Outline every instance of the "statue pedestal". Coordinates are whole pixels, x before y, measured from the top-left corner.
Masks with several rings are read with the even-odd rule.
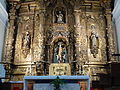
[[[55,64],[51,64],[49,67],[49,75],[71,75],[71,69],[69,64],[67,63],[53,63]]]

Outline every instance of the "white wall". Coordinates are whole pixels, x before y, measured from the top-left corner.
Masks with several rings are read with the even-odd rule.
[[[0,0],[0,2],[5,9],[6,9],[6,0]]]
[[[114,7],[114,9],[112,13],[113,15],[113,22],[116,32],[117,44],[118,48],[118,52],[120,55],[120,0],[115,0]],[[119,59],[120,61],[120,58]]]
[[[119,2],[119,0],[115,0],[114,3],[114,5],[118,4],[116,3]]]
[[[8,20],[8,15],[6,11],[6,1],[4,0],[0,0],[0,63],[2,59],[3,50],[4,38],[7,22]],[[5,71],[2,64],[0,64],[0,78],[3,77],[5,77]]]

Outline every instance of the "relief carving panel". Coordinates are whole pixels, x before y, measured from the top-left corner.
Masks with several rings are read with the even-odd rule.
[[[69,64],[65,63],[62,63],[58,64],[51,64],[49,68],[49,75],[71,75],[71,69]]]

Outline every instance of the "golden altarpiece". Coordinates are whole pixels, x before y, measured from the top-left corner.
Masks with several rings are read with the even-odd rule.
[[[19,81],[23,80],[23,77],[27,75],[34,75],[38,76],[45,75],[89,75],[93,81],[97,81],[101,80],[101,75],[105,76],[109,76],[110,71],[108,63],[113,62],[117,60],[111,55],[115,53],[114,31],[112,30],[111,13],[111,0],[8,0],[9,8],[8,12],[9,16],[8,28],[7,28],[5,40],[3,60],[6,73],[6,77],[13,81]]]

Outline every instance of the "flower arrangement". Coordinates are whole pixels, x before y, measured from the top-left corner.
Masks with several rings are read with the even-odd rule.
[[[55,80],[50,83],[53,84],[53,85],[55,89],[56,90],[60,90],[60,85],[65,83],[64,82],[63,80],[62,80],[57,76]]]

